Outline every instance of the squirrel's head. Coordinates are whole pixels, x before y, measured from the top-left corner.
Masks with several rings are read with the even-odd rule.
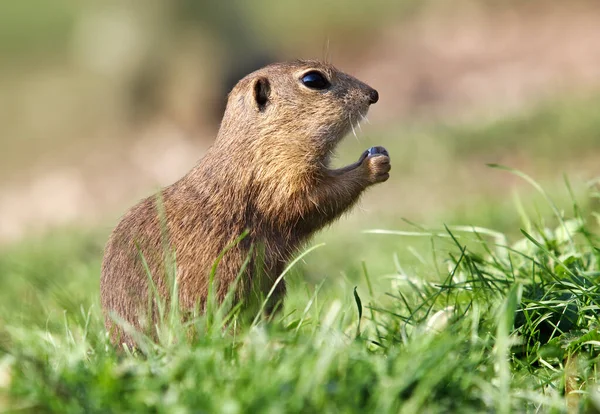
[[[338,70],[330,64],[317,61],[294,61],[286,63],[278,63],[267,66],[248,75],[238,82],[229,95],[217,143],[225,143],[235,137],[238,145],[272,147],[280,148],[284,146],[296,149],[296,154],[313,160],[325,160],[338,142],[356,125],[364,118],[370,106],[378,101],[377,91],[359,80]]]

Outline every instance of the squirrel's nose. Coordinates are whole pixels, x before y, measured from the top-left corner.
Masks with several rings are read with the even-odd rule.
[[[379,96],[378,91],[374,89],[370,89],[369,92],[369,104],[375,104],[377,101],[378,103]]]

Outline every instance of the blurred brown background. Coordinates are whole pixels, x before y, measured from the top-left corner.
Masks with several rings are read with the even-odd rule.
[[[389,184],[374,191],[363,204],[363,211],[375,218],[391,213],[420,218],[432,211],[465,205],[465,200],[505,198],[514,182],[485,168],[485,162],[499,162],[520,168],[539,178],[553,180],[565,171],[586,181],[600,173],[600,4],[595,0],[582,1],[395,1],[217,1],[169,0],[80,2],[56,0],[44,2],[4,1],[0,8],[0,242],[11,241],[64,224],[111,226],[129,204],[183,175],[202,155],[215,136],[228,89],[243,75],[269,62],[293,58],[325,58],[379,90],[381,98],[369,113],[370,124],[363,125],[359,144],[351,136],[340,150],[341,160],[352,160],[373,143],[390,148],[395,173]]]

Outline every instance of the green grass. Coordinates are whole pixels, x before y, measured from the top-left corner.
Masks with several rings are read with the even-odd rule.
[[[539,188],[551,208],[546,223],[523,215],[520,228],[495,232],[470,228],[410,228],[390,234],[355,235],[357,244],[374,237],[415,246],[412,252],[420,264],[407,266],[409,255],[384,252],[365,261],[349,256],[345,258],[353,277],[324,271],[326,283],[306,284],[309,274],[326,261],[318,256],[319,249],[307,254],[289,277],[290,294],[283,312],[270,323],[260,318],[255,325],[241,324],[217,311],[194,320],[195,335],[191,341],[185,338],[190,327],[171,321],[156,344],[149,344],[145,355],[116,352],[107,342],[98,305],[99,262],[105,234],[68,231],[6,249],[0,256],[0,350],[0,385],[0,408],[13,412],[222,412],[226,413],[259,412],[566,412],[567,403],[564,393],[566,380],[582,391],[570,403],[591,409],[600,341],[598,327],[600,245],[597,201],[570,204],[566,214]],[[382,274],[370,271],[378,261],[392,263],[395,270]]]

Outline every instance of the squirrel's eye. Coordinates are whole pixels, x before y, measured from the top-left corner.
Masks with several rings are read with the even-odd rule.
[[[313,89],[321,90],[329,88],[331,84],[323,74],[317,71],[310,71],[302,76],[301,81],[306,87]]]

